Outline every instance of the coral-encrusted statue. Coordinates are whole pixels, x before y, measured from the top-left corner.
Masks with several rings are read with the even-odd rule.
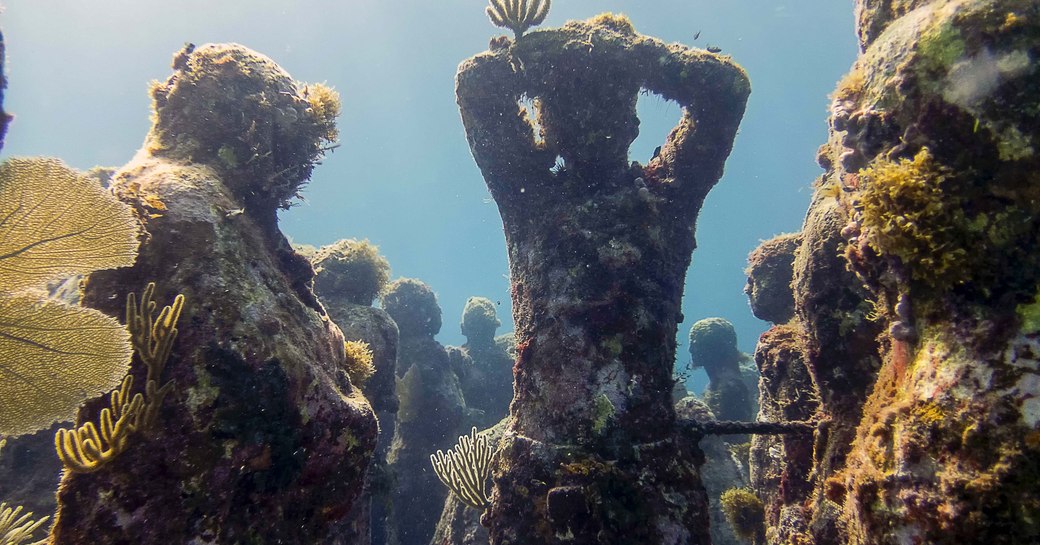
[[[518,355],[512,423],[501,442],[492,505],[486,517],[494,543],[557,544],[566,535],[569,543],[708,543],[707,505],[695,464],[697,446],[677,434],[671,396],[676,333],[685,274],[694,246],[694,225],[702,201],[720,177],[750,90],[745,72],[724,56],[640,36],[625,18],[606,14],[585,22],[571,22],[558,29],[531,32],[515,42],[496,38],[492,50],[462,62],[457,75],[457,97],[472,152],[503,219],[510,264]],[[630,162],[627,149],[638,133],[637,98],[642,89],[676,101],[684,108],[683,118],[648,166]],[[526,112],[517,105],[528,97],[537,111]]]
[[[269,58],[238,45],[209,45],[183,50],[175,59],[175,72],[168,81],[154,85],[155,122],[142,150],[113,177],[112,189],[135,208],[146,232],[135,266],[89,276],[82,303],[119,316],[128,292],[156,279],[161,291],[154,299],[167,302],[181,291],[191,303],[180,318],[177,340],[162,379],[176,384],[165,398],[153,430],[134,439],[127,450],[93,474],[66,473],[58,493],[59,507],[51,538],[54,544],[197,543],[221,544],[262,543],[305,544],[324,543],[334,522],[348,514],[362,489],[363,478],[376,443],[377,426],[372,409],[345,371],[344,337],[316,302],[308,286],[313,275],[310,263],[293,251],[276,225],[276,210],[294,196],[334,134],[338,98],[327,88],[302,86]],[[81,420],[94,420],[107,402],[94,402],[81,411]],[[136,360],[130,369],[136,384],[145,384],[145,366]]]
[[[452,369],[444,346],[434,339],[441,327],[441,311],[434,293],[428,285],[416,279],[402,278],[391,283],[382,299],[383,307],[399,326],[400,334],[398,397],[399,401],[395,434],[388,458],[394,477],[391,514],[387,521],[388,542],[397,545],[429,545],[448,490],[439,481],[430,464],[430,453],[450,449],[461,432],[466,407],[457,377]]]
[[[494,334],[500,324],[493,301],[483,297],[470,297],[465,304],[461,325],[462,332],[468,341],[461,347],[448,347],[449,355],[463,391],[469,415],[468,425],[475,425],[479,429],[489,428],[507,416],[513,392],[513,358],[504,343]]]

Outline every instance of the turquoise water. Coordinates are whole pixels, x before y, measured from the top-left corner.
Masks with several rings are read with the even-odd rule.
[[[6,2],[0,20],[7,44],[9,85],[5,107],[17,116],[8,133],[4,155],[57,155],[76,168],[125,164],[138,148],[149,126],[148,80],[167,78],[171,56],[185,43],[238,42],[272,57],[299,81],[326,82],[342,93],[341,146],[323,160],[304,193],[305,200],[281,215],[281,229],[296,242],[322,245],[343,237],[367,238],[379,245],[396,276],[418,277],[433,286],[443,309],[445,325],[438,339],[447,345],[464,342],[457,325],[467,296],[480,295],[501,303],[502,332],[509,330],[509,299],[505,249],[498,212],[471,157],[455,103],[453,79],[458,62],[485,49],[489,38],[504,33],[486,20],[483,0],[404,1],[357,1],[181,0],[174,2],[118,0],[15,0]],[[856,55],[850,4],[831,0],[764,2],[760,0],[655,0],[625,1],[557,0],[543,26],[609,11],[626,13],[641,33],[700,47],[718,46],[748,70],[754,89],[723,179],[709,196],[698,222],[698,245],[688,277],[679,352],[680,364],[688,360],[684,339],[692,322],[707,316],[722,316],[735,323],[741,349],[750,353],[765,324],[752,317],[743,294],[745,257],[762,239],[798,229],[809,199],[811,181],[822,171],[814,162],[815,150],[825,140],[827,95]],[[678,118],[678,108],[653,96],[641,99],[642,132],[630,154],[644,163]]]

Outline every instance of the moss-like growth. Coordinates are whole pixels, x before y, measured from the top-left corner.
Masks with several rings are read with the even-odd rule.
[[[945,71],[955,62],[965,55],[966,44],[959,30],[951,24],[947,23],[922,36],[918,48],[918,52],[921,58],[923,69],[935,71],[940,75],[945,75]]]
[[[316,273],[314,289],[319,298],[330,299],[343,299],[358,305],[371,305],[375,298],[379,296],[387,286],[390,275],[390,267],[388,262],[379,252],[378,247],[367,240],[344,239],[318,249],[310,258]]]
[[[303,96],[308,102],[322,139],[328,142],[334,142],[338,140],[338,129],[336,125],[336,120],[341,112],[341,102],[339,93],[326,85],[318,83],[305,86]]]
[[[931,298],[955,292],[981,299],[995,297],[1008,292],[1030,298],[1036,282],[1040,265],[1040,190],[1036,185],[1040,178],[1033,174],[1032,179],[980,180],[969,172],[956,172],[935,160],[927,149],[923,149],[912,159],[880,160],[859,173],[863,190],[857,204],[863,235],[879,255],[896,257],[909,269],[915,293]]]
[[[622,34],[633,35],[637,34],[629,18],[623,14],[615,14],[611,12],[604,12],[590,19],[589,23],[595,25],[600,25],[618,32]]]
[[[719,500],[725,516],[737,535],[742,539],[754,542],[760,542],[764,532],[765,515],[763,502],[750,490],[743,488],[733,488],[724,492]]]
[[[237,44],[209,44],[196,48],[191,44],[176,55],[173,65],[176,71],[165,83],[153,83],[151,91],[154,102],[153,126],[146,145],[154,154],[211,166],[223,173],[226,183],[244,202],[248,212],[253,208],[286,208],[310,175],[315,163],[336,139],[335,117],[341,111],[338,93],[323,85],[305,85],[295,81],[271,59]]]
[[[353,384],[360,387],[370,378],[375,374],[376,370],[374,363],[374,355],[368,343],[363,341],[345,341],[344,346],[346,370]]]
[[[431,288],[420,280],[408,278],[401,278],[391,283],[382,297],[382,307],[398,325],[402,338],[413,336],[432,336],[439,332],[441,325],[441,310],[437,302],[436,296]]]

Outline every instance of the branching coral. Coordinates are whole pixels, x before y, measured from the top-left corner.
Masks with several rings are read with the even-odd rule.
[[[144,429],[151,429],[157,418],[158,410],[167,394],[173,387],[172,380],[159,387],[159,381],[168,359],[178,332],[176,325],[184,305],[184,297],[181,293],[176,296],[172,305],[164,307],[156,319],[153,312],[158,304],[152,299],[155,289],[155,283],[148,283],[142,295],[140,305],[137,304],[136,297],[133,293],[128,294],[126,309],[127,328],[130,332],[135,351],[147,368],[145,402],[141,423]]]
[[[4,503],[0,503],[0,545],[19,545],[30,539],[32,534],[50,518],[45,517],[32,521],[33,513],[20,514],[23,508],[19,506],[13,508]],[[47,541],[41,540],[31,545],[41,545]]]
[[[153,314],[157,304],[152,299],[156,285],[150,282],[145,289],[139,305],[134,293],[128,294],[126,307],[127,325],[135,352],[147,369],[145,393],[132,394],[133,376],[126,375],[120,389],[111,393],[110,407],[102,409],[99,419],[100,433],[92,421],[74,429],[60,429],[55,436],[55,447],[59,457],[69,470],[84,473],[96,471],[123,452],[130,445],[129,438],[135,432],[151,429],[155,424],[161,404],[173,385],[172,380],[160,387],[158,382],[178,333],[176,325],[184,304],[184,295],[178,295],[171,306],[164,307],[156,319]]]
[[[487,15],[496,26],[508,28],[514,32],[515,38],[520,38],[526,30],[543,22],[551,6],[551,0],[490,0],[490,6],[486,8]]]
[[[476,427],[472,427],[470,436],[460,436],[457,445],[446,454],[440,450],[429,457],[435,472],[439,479],[465,504],[476,509],[486,509],[490,504],[490,499],[484,490],[494,453],[486,435],[477,433]]]
[[[100,434],[93,422],[87,422],[78,428],[72,429],[59,429],[55,436],[55,446],[59,457],[67,468],[76,472],[87,473],[97,470],[123,452],[129,444],[129,437],[137,428],[144,404],[144,396],[139,393],[131,397],[133,377],[127,374],[120,389],[111,393],[111,407],[102,409],[100,416]]]

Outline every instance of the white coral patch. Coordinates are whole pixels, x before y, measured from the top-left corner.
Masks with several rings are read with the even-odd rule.
[[[972,110],[990,95],[1003,82],[1025,74],[1031,68],[1031,61],[1026,51],[1016,51],[995,55],[986,49],[975,55],[955,64],[951,67],[946,79],[947,85],[943,95],[946,100],[967,110]]]
[[[1033,374],[1026,374],[1020,378],[1013,389],[1013,393],[1022,400],[1020,403],[1021,416],[1023,423],[1032,428],[1036,427],[1040,420],[1040,376]]]

